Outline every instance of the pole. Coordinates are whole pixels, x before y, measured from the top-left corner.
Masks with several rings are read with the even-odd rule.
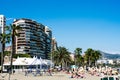
[[[52,55],[53,51],[52,50],[51,57],[51,69],[52,67],[52,61],[53,63],[52,59]]]
[[[10,59],[9,72],[9,80],[10,80],[10,76],[12,73],[12,63],[13,57],[12,59],[13,55],[13,49],[11,51]],[[13,44],[12,43],[12,48],[13,48]]]
[[[2,74],[2,66],[3,62],[2,61],[3,61],[3,57],[2,56],[3,56],[3,52],[1,52],[1,67],[0,68]]]
[[[1,74],[3,70],[3,51],[1,54]]]
[[[4,43],[2,43],[2,47],[1,56],[1,74],[3,71],[3,60],[4,62],[3,58],[4,50],[4,45],[5,47]]]

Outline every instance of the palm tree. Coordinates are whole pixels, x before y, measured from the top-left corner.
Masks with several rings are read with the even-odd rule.
[[[82,48],[76,48],[75,51],[75,56],[74,58],[75,62],[75,66],[77,61],[78,64],[79,62],[79,60],[81,56],[82,50]]]
[[[101,58],[102,55],[99,51],[95,50],[94,49],[93,58],[94,62],[93,60],[94,64],[94,66],[97,66],[96,63],[97,60]]]
[[[65,63],[65,67],[67,70],[68,66],[68,64],[69,66],[71,62],[72,64],[72,58],[70,56],[71,53],[69,52],[66,53]]]
[[[52,55],[55,65],[61,65],[61,70],[64,64],[65,67],[65,64],[69,63],[71,60],[70,55],[68,54],[70,54],[66,48],[64,47],[57,47],[59,48],[55,51],[54,51]]]
[[[90,47],[89,49],[87,49],[86,53],[85,51],[85,56],[84,56],[86,61],[89,66],[96,66],[96,61],[100,58],[101,58],[102,55],[101,54],[99,51],[91,49]]]
[[[10,63],[10,70],[11,72],[9,73],[12,73],[12,66],[13,58],[13,54],[15,54],[15,42],[16,36],[20,36],[19,35],[17,32],[22,29],[21,27],[14,24],[6,27],[8,28],[9,32],[11,32],[12,42],[12,50]]]
[[[3,59],[5,55],[4,54],[5,48],[5,44],[10,42],[10,34],[8,33],[9,34],[4,33],[0,34],[0,41],[2,45],[1,60],[1,74],[3,70],[3,67],[4,59]],[[6,29],[6,28],[5,27],[5,29]]]
[[[78,66],[84,66],[84,57],[82,55],[78,58],[77,63],[78,61]]]
[[[52,51],[52,53],[51,51],[49,55],[51,60],[54,64],[55,65],[59,64],[58,63],[57,58],[58,57],[57,54],[58,54],[57,51]]]
[[[88,48],[86,52],[85,50],[85,56],[84,56],[86,61],[89,67],[90,65],[91,67],[92,59],[93,56],[92,55],[94,52],[94,50],[90,48]]]

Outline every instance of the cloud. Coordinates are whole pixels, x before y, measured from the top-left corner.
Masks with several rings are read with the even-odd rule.
[[[120,54],[120,51],[110,51],[104,50],[103,52],[109,53],[112,54]]]
[[[6,18],[6,20],[13,20],[15,18]]]

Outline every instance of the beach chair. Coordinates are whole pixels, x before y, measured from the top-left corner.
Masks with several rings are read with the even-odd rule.
[[[102,80],[109,80],[108,77],[104,77],[102,78],[100,79]]]
[[[109,77],[109,80],[114,80],[114,77]]]
[[[120,80],[120,73],[118,76],[118,80]]]
[[[120,80],[119,78],[116,78],[116,80]]]

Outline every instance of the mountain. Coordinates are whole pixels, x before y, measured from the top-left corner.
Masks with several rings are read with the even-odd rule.
[[[108,53],[101,51],[99,52],[102,54],[102,58],[113,59],[120,59],[120,54],[114,54]]]

